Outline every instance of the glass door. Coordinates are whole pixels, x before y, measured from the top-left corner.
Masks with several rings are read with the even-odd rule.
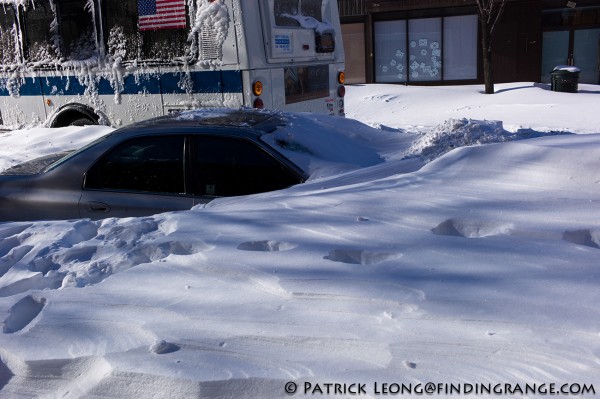
[[[567,65],[569,56],[569,41],[570,31],[552,31],[543,33],[543,40],[541,81],[545,83],[550,83],[550,74],[556,65]]]
[[[350,84],[357,83],[366,83],[365,36],[365,27],[364,23],[353,23],[349,24],[341,24],[345,55],[345,72],[346,82]]]
[[[550,80],[550,73],[556,65],[573,65],[581,69],[579,79],[579,83],[600,84],[600,29],[582,29],[580,30],[548,31],[543,33],[542,72],[541,81],[547,84]]]
[[[579,80],[581,83],[600,84],[600,29],[586,29],[584,30],[578,30],[574,32],[574,49],[573,53],[574,57],[574,65],[581,69]]]

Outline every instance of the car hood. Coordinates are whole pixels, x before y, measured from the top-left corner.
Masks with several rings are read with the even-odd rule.
[[[72,152],[73,151],[67,151],[43,156],[21,164],[15,165],[1,172],[0,171],[0,175],[29,175],[41,173],[43,170],[55,162]]]

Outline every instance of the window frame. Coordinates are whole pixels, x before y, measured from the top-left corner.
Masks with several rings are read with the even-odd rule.
[[[109,192],[126,193],[142,195],[155,195],[185,197],[189,197],[188,191],[190,181],[189,180],[188,162],[189,158],[189,139],[187,134],[166,133],[164,134],[146,134],[129,137],[114,144],[100,155],[87,169],[84,173],[82,184],[82,191],[92,191]],[[183,177],[183,193],[148,191],[130,189],[104,188],[87,187],[89,175],[91,171],[108,157],[115,151],[124,145],[135,140],[155,138],[163,138],[167,137],[183,137],[182,161],[183,165],[182,171]]]
[[[16,51],[16,57],[12,63],[4,63],[3,60],[0,60],[0,70],[11,70],[17,66],[17,65],[22,63],[23,58],[23,54],[21,40],[14,40],[13,36],[13,50]],[[21,21],[19,20],[20,12],[18,8],[21,6],[16,6],[12,4],[2,4],[3,9],[2,12],[6,15],[11,15],[13,24],[13,28],[20,30],[21,25]],[[0,29],[2,29],[1,25]]]
[[[179,132],[164,132],[146,133],[125,138],[113,144],[101,154],[97,158],[87,169],[84,173],[82,183],[82,191],[110,192],[135,194],[200,198],[222,198],[218,196],[196,194],[197,177],[195,169],[197,155],[195,145],[196,138],[209,137],[223,139],[238,140],[249,143],[266,155],[288,172],[296,181],[293,185],[302,183],[306,181],[306,176],[284,156],[275,149],[258,138],[254,139],[250,136],[257,133],[252,131],[246,133],[242,130],[232,131],[232,129],[220,127],[211,127],[210,130],[194,133],[187,132],[183,129]],[[127,142],[141,138],[164,137],[172,137],[175,136],[184,138],[183,159],[183,169],[184,193],[170,193],[107,188],[96,188],[86,187],[88,175],[93,168],[113,152]],[[249,195],[251,194],[240,194],[234,196]]]
[[[79,39],[75,38],[69,43],[65,43],[64,26],[71,24],[77,25],[76,17],[67,23],[68,18],[64,18],[61,8],[61,0],[53,0],[54,4],[54,11],[49,1],[47,5],[42,4],[21,6],[19,14],[20,28],[23,39],[22,44],[23,59],[27,66],[33,70],[66,69],[71,69],[79,63],[83,63],[97,65],[105,55],[106,51],[103,47],[103,43],[97,31],[98,22],[98,12],[86,9],[88,5],[84,5],[83,11],[87,19],[85,26],[89,34],[89,43],[91,52],[87,58],[74,57],[73,49],[66,46],[76,43]],[[51,11],[45,15],[47,34],[47,44],[50,48],[54,48],[54,54],[50,54],[51,58],[31,60],[31,52],[32,46],[28,15],[31,10],[35,11],[47,6]],[[51,27],[56,22],[57,37],[53,38]],[[97,10],[99,5],[97,0],[93,0],[93,10]],[[45,0],[32,0],[42,2]],[[81,32],[75,33],[81,36]],[[74,2],[73,0],[62,0]]]
[[[46,6],[42,4],[35,4],[36,0],[26,6],[21,6],[20,16],[19,17],[21,21],[20,28],[23,39],[22,43],[23,51],[23,58],[26,65],[31,66],[35,69],[44,69],[44,65],[49,65],[43,60],[31,60],[31,54],[32,50],[38,42],[32,42],[31,30],[27,27],[31,24],[33,25],[33,21],[30,21],[29,15],[31,11],[43,10]],[[49,23],[45,26],[46,30],[45,44],[48,48],[52,48],[52,36],[50,32],[50,26],[56,18],[55,14],[52,18],[48,18],[47,12],[44,16],[44,20]],[[52,54],[58,58],[53,59],[55,63],[60,63],[64,56],[62,48],[62,44],[55,49],[56,53]],[[48,7],[51,7],[48,1]]]
[[[196,164],[197,156],[197,147],[196,138],[213,138],[229,140],[235,140],[241,142],[248,143],[274,161],[291,176],[295,178],[296,182],[291,185],[299,184],[305,181],[305,177],[303,176],[290,165],[290,161],[270,146],[258,140],[254,140],[248,137],[234,134],[215,134],[207,133],[192,135],[189,138],[189,157],[188,162],[189,172],[189,194],[195,197],[212,198],[233,197],[247,195],[284,189],[288,187],[282,187],[267,191],[261,191],[253,193],[240,194],[228,196],[213,196],[205,194],[196,194],[198,184],[197,171],[198,169]]]
[[[171,66],[191,64],[197,61],[198,54],[192,54],[188,51],[190,47],[188,39],[191,33],[191,25],[189,9],[189,4],[185,1],[186,15],[186,29],[178,29],[178,31],[184,31],[182,35],[184,42],[183,49],[183,53],[171,58],[165,59],[153,58],[146,55],[144,45],[145,39],[152,39],[151,35],[156,32],[164,32],[163,30],[153,31],[144,31],[140,32],[137,28],[137,18],[135,25],[134,33],[141,37],[141,43],[136,44],[138,53],[132,57],[128,56],[121,61],[123,65],[131,65],[141,61],[148,66]],[[116,27],[122,27],[116,24],[109,24],[111,12],[107,9],[109,5],[107,1],[102,1],[102,19],[104,48],[103,50],[105,57],[110,57],[109,50],[109,44],[111,31]],[[136,3],[135,8],[137,16],[137,1],[132,1]],[[197,33],[194,40],[198,41]],[[153,40],[147,40],[150,42]]]
[[[98,36],[97,27],[97,12],[98,2],[93,0],[93,10],[87,10],[87,2],[81,10],[76,9],[81,4],[76,0],[54,0],[56,4],[58,27],[61,45],[60,54],[64,61],[86,61],[103,56],[105,50],[101,48]],[[75,53],[74,48],[78,41],[82,38],[84,33],[88,34],[94,51],[86,58],[74,58]],[[85,16],[80,16],[79,20],[85,20],[85,24],[78,23],[77,12],[82,11]],[[64,34],[69,30],[68,35]],[[68,10],[67,14],[63,10]],[[71,40],[67,43],[66,39]],[[80,28],[86,28],[82,31]]]
[[[274,25],[273,26],[277,28],[283,28],[287,29],[292,28],[298,28],[303,29],[299,21],[298,21],[293,18],[281,16],[277,14],[276,6],[278,0],[273,0],[273,11],[272,16]],[[295,2],[297,8],[296,12],[299,13],[296,15],[311,17],[320,22],[323,23],[325,18],[324,13],[324,0],[306,0],[310,5],[310,2],[319,2],[320,6],[319,13],[319,18],[315,18],[315,16],[311,15],[306,15],[302,14],[303,9],[302,4],[302,0],[290,0]],[[282,21],[281,17],[285,21],[289,20],[288,23],[278,24],[278,21]]]
[[[479,82],[481,74],[480,55],[481,50],[478,44],[475,47],[475,66],[476,76],[472,78],[446,79],[444,69],[444,59],[446,59],[446,36],[444,30],[445,22],[447,18],[462,16],[476,16],[476,11],[474,7],[470,6],[465,7],[413,10],[409,10],[379,14],[374,14],[371,30],[373,48],[377,47],[376,41],[377,41],[375,24],[382,22],[394,22],[405,21],[405,26],[404,30],[406,38],[406,48],[405,55],[407,62],[404,69],[405,76],[403,81],[390,79],[378,80],[378,75],[377,52],[370,62],[371,74],[370,76],[374,83],[384,83],[410,85],[420,85],[424,86],[433,85],[460,84],[474,84]],[[439,70],[440,79],[432,80],[415,80],[410,77],[410,69],[409,52],[410,44],[409,35],[410,31],[409,27],[410,21],[437,18],[441,19],[441,39],[440,43],[441,51],[441,66]],[[479,43],[480,29],[479,24],[477,19],[476,25],[477,35],[475,43]]]

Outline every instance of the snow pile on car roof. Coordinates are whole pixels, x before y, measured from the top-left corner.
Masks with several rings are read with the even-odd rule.
[[[271,134],[263,135],[262,139],[277,149],[310,175],[312,179],[378,164],[384,161],[382,154],[382,141],[386,133],[368,126],[355,120],[337,117],[304,113],[297,114],[281,113],[280,115],[286,122],[285,126],[281,126]]]

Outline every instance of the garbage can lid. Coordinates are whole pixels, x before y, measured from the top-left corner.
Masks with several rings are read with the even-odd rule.
[[[578,73],[582,71],[577,67],[573,66],[562,65],[559,65],[559,66],[554,67],[553,71],[565,71],[569,72]]]

